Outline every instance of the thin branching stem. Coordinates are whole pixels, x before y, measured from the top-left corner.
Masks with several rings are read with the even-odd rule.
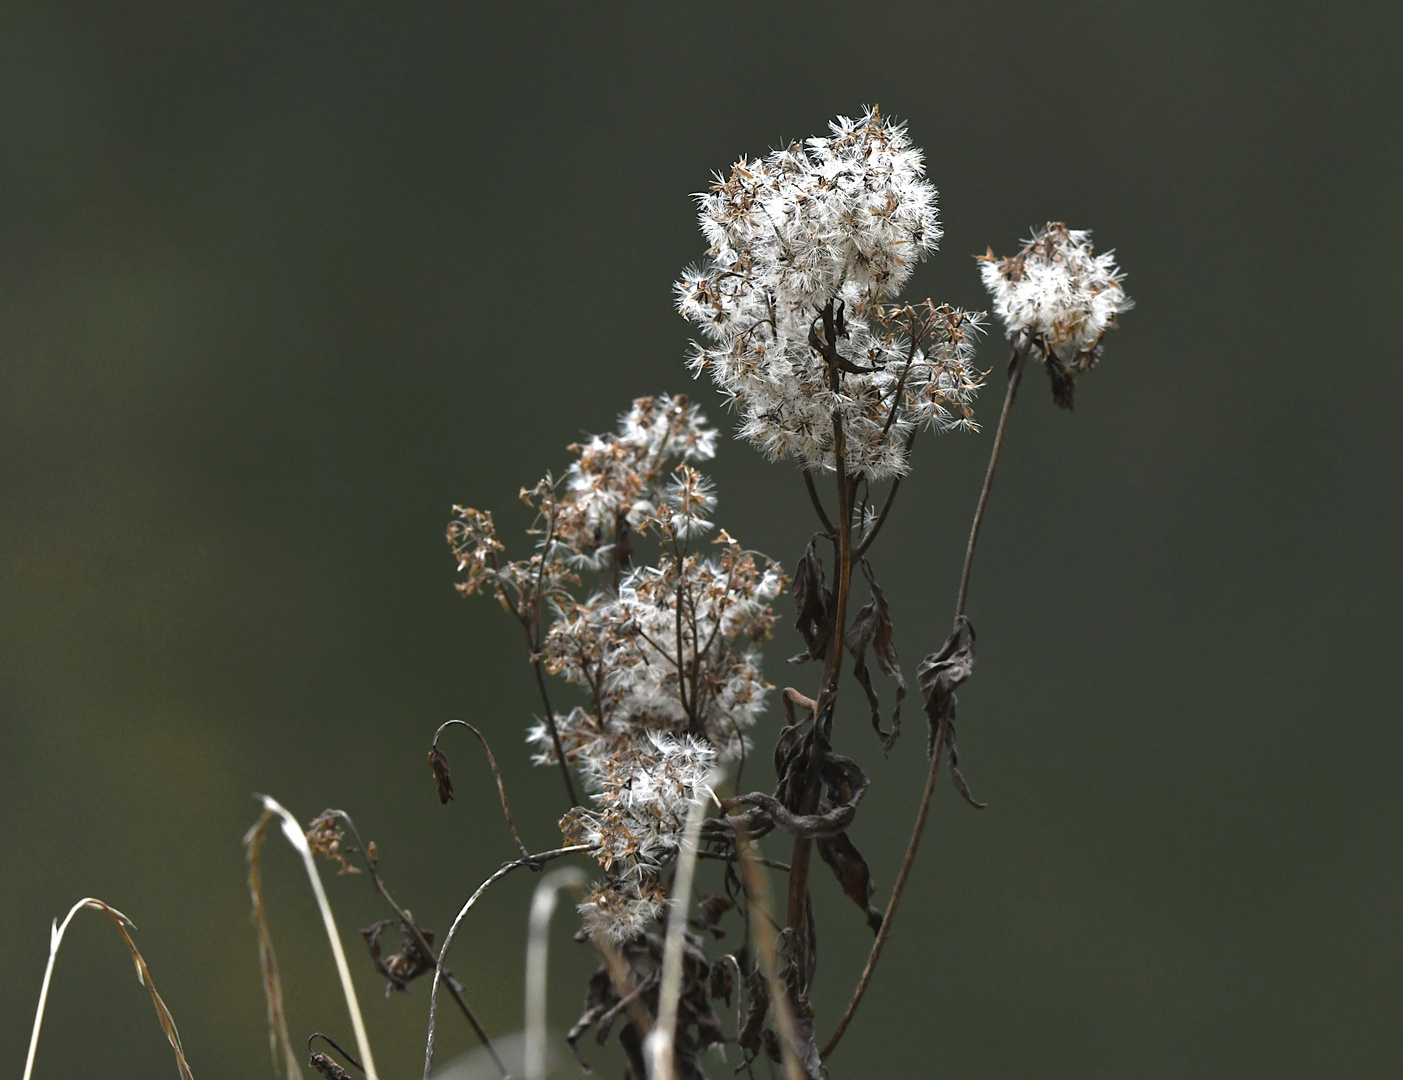
[[[942,717],[938,725],[935,753],[931,759],[921,802],[900,870],[884,913],[882,922],[855,990],[835,1030],[820,1052],[820,1058],[826,1061],[846,1031],[866,991],[893,924],[894,917],[915,860],[938,778],[946,732],[946,718]]]
[[[1028,357],[1028,348],[1016,348],[1010,366],[1009,382],[980,496],[971,528],[964,562],[955,614],[957,619],[965,613],[973,560],[979,532],[986,509],[1002,447],[1008,420]]]
[[[826,1060],[841,1039],[867,989],[887,938],[922,837],[938,775],[947,729],[947,716],[941,715],[924,792],[904,858],[881,925],[854,993],[835,1031],[821,1051],[821,1057]],[[1016,346],[1010,363],[1009,383],[968,542],[956,610],[956,626],[964,615],[973,558],[980,527],[987,505],[1010,413],[1028,356],[1028,348]]]
[[[837,532],[827,514],[813,480],[811,472],[807,469],[801,469],[807,493],[825,531],[826,535],[831,537]]]
[[[487,757],[498,791],[505,818],[513,838],[523,857],[530,857],[530,852],[522,841],[516,828],[505,792],[503,782],[494,756],[484,736],[474,725],[457,718],[445,722],[437,729],[432,744],[432,749],[437,750],[439,741],[443,733],[448,727],[458,725],[464,727],[472,733],[481,744]]]
[[[829,735],[840,679],[848,596],[851,580],[852,556],[852,507],[856,484],[847,478],[846,435],[841,413],[835,409],[832,419],[839,525],[836,534],[838,561],[834,606],[822,685],[815,710],[815,726],[806,784],[799,813],[812,814],[817,808],[821,791],[820,777],[823,749]],[[787,897],[787,926],[803,941],[802,932],[807,920],[808,878],[812,852],[812,838],[798,836],[793,845]],[[828,346],[836,354],[836,336],[831,302],[822,314]],[[829,361],[831,387],[836,394],[841,389],[841,373],[835,363]],[[804,985],[809,969],[809,958],[803,957],[800,984]]]
[[[899,474],[893,480],[878,516],[854,550],[853,556],[854,560],[860,560],[871,547],[884,524],[894,503],[902,478]],[[904,455],[908,461],[917,433],[914,429],[908,438],[905,446]]]
[[[445,938],[437,960],[430,994],[429,1013],[423,1076],[425,1080],[431,1079],[436,1031],[437,1006],[439,987],[445,976],[445,961],[459,929],[467,915],[484,893],[494,884],[511,871],[524,867],[538,869],[545,863],[566,855],[594,850],[591,845],[583,844],[562,847],[503,864],[478,887],[464,904],[455,918]]]
[[[554,712],[551,706],[543,664],[538,653],[538,645],[533,644],[532,662],[536,680],[543,704],[553,746],[572,807],[582,805],[578,796],[559,734]]]
[[[345,823],[354,838],[357,849],[376,889],[398,917],[405,932],[412,936],[424,956],[437,958],[430,943],[408,911],[399,905],[384,883],[378,872],[376,861],[372,860],[352,819],[345,811],[332,809],[325,812],[339,818]],[[483,1026],[463,996],[460,985],[445,969],[445,978],[450,993],[491,1058],[504,1080],[510,1080],[510,1075]],[[529,852],[522,851],[529,858]]]

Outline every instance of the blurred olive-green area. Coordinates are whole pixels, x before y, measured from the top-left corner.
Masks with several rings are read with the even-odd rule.
[[[126,911],[200,1080],[272,1076],[240,838],[268,791],[305,820],[330,805],[352,812],[400,899],[440,934],[472,887],[513,853],[480,752],[450,732],[459,801],[439,806],[424,755],[436,724],[458,715],[491,739],[528,844],[553,847],[564,802],[556,773],[530,767],[522,733],[538,707],[518,628],[493,602],[460,600],[443,532],[453,502],[499,510],[504,536],[526,551],[516,494],[641,393],[687,391],[730,429],[718,395],[683,370],[688,328],[672,311],[671,282],[703,250],[690,197],[722,168],[874,103],[908,121],[940,192],[946,237],[907,295],[982,307],[973,254],[1012,251],[1033,225],[1060,218],[1116,250],[1137,303],[1065,414],[1034,370],[1016,407],[971,591],[981,659],[961,702],[961,765],[988,809],[976,814],[943,785],[884,964],[830,1075],[1114,1078],[1387,1077],[1403,1056],[1403,734],[1400,724],[1400,237],[1399,27],[1382,5],[762,5],[64,4],[6,0],[0,7],[0,901],[9,959],[0,990],[0,1072],[21,1070],[53,918],[90,893]],[[872,564],[891,598],[907,677],[947,632],[966,534],[1005,381],[997,331],[987,343],[982,435],[925,438]],[[98,915],[79,917],[59,959],[35,1077],[175,1075],[167,1046],[119,939]],[[351,1039],[319,921],[296,857],[274,836],[264,880],[295,1042],[316,1030]],[[853,832],[887,897],[925,775],[921,715],[884,759],[852,685],[837,739],[875,781]],[[727,437],[714,464],[725,528],[792,567],[814,527],[796,472]],[[525,916],[532,880],[506,879],[472,915],[451,962],[492,1032],[520,1028]],[[355,931],[385,914],[365,878],[327,878],[386,1080],[420,1072],[428,987],[386,1000]],[[819,1034],[826,1035],[859,971],[871,934],[820,866]],[[573,1022],[590,962],[561,918],[554,938],[552,1024]],[[767,674],[809,689],[817,673],[783,665],[798,648],[786,599]],[[465,1023],[446,1013],[441,1062],[474,1046]]]

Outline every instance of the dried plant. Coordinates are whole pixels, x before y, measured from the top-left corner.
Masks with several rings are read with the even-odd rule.
[[[168,1008],[156,989],[145,961],[131,936],[135,926],[124,914],[99,899],[87,897],[74,904],[60,924],[56,920],[51,929],[50,952],[43,979],[22,1080],[30,1080],[35,1059],[53,971],[62,940],[70,922],[80,910],[91,909],[103,912],[110,918],[122,936],[131,954],[139,983],[147,988],[163,1031],[174,1053],[181,1080],[193,1080],[174,1021]]]
[[[908,688],[874,546],[892,512],[919,433],[977,433],[973,404],[989,373],[974,363],[987,314],[898,296],[917,264],[935,251],[941,235],[936,191],[905,128],[872,109],[816,137],[738,162],[697,199],[706,252],[675,284],[678,311],[703,335],[688,359],[695,376],[708,375],[740,418],[739,435],[771,459],[795,461],[818,528],[794,537],[793,577],[716,525],[717,492],[701,467],[715,455],[719,433],[684,395],[637,398],[611,431],[572,445],[568,467],[520,491],[532,513],[530,554],[512,560],[491,513],[457,506],[447,531],[462,594],[492,596],[519,623],[542,712],[525,733],[536,763],[558,771],[563,790],[560,845],[534,854],[518,833],[495,757],[476,726],[450,719],[436,730],[427,757],[441,804],[455,798],[451,763],[440,743],[448,727],[465,726],[484,748],[517,857],[473,889],[440,942],[387,889],[377,852],[343,810],[327,810],[304,828],[272,798],[245,839],[275,1072],[300,1079],[262,897],[261,842],[274,819],[304,861],[340,975],[359,1060],[318,1032],[309,1039],[310,1067],[328,1079],[377,1074],[347,962],[313,856],[320,853],[345,874],[364,874],[392,913],[361,931],[368,959],[393,995],[430,975],[423,1078],[431,1077],[444,986],[504,1077],[507,1071],[446,961],[479,898],[508,874],[580,855],[596,864],[593,882],[575,865],[548,872],[535,889],[527,953],[526,1076],[545,1076],[547,928],[561,889],[578,890],[578,935],[600,958],[567,1043],[587,1072],[578,1044],[590,1031],[601,1045],[617,1032],[627,1080],[701,1080],[713,1048],[738,1047],[741,1073],[765,1057],[792,1080],[823,1076],[871,983],[911,874],[941,774],[976,809],[956,751],[957,690],[974,673],[976,632],[966,610],[974,555],[1017,391],[1030,356],[1042,360],[1057,404],[1072,408],[1076,379],[1101,358],[1105,334],[1132,305],[1111,254],[1095,254],[1088,233],[1049,222],[1013,257],[979,256],[979,268],[1011,350],[1005,395],[965,550],[952,628],[915,627],[933,646],[914,669],[927,724],[927,776],[904,857],[883,908],[872,903],[878,884],[851,831],[871,782],[856,756],[896,750]],[[814,850],[860,914],[824,933],[873,935],[867,962],[840,1018],[817,1017],[811,1003],[820,931],[811,900]],[[807,693],[790,685],[777,694],[783,718],[759,747],[770,692],[762,653],[787,587],[804,649],[790,663],[819,665]],[[751,790],[743,780],[757,748],[775,769],[774,784]],[[168,1011],[150,990],[184,1077],[190,1076]],[[62,928],[56,929],[35,1023],[35,1044]],[[150,978],[119,914],[97,901],[80,902],[109,912],[126,936],[144,983]],[[783,899],[771,910],[766,871],[784,875]],[[771,834],[789,844],[787,862],[760,851]],[[841,700],[846,654],[857,691]],[[383,935],[394,928],[400,945],[391,953]],[[859,574],[868,600],[852,595]]]
[[[1094,254],[1088,233],[1049,223],[1013,258],[981,257],[981,272],[1012,349],[1007,391],[967,546],[952,630],[915,668],[928,728],[928,777],[903,863],[883,911],[874,906],[875,879],[849,831],[870,781],[857,761],[834,748],[845,651],[881,751],[894,750],[908,687],[872,548],[891,512],[918,433],[977,432],[972,405],[987,376],[973,362],[986,314],[897,296],[917,263],[934,251],[941,234],[935,189],[906,130],[872,110],[857,119],[838,118],[827,134],[737,163],[698,199],[707,254],[676,283],[677,308],[704,336],[689,360],[694,374],[710,376],[741,418],[739,433],[770,458],[795,460],[819,524],[787,581],[776,562],[744,549],[715,523],[716,495],[698,467],[715,454],[716,432],[683,396],[639,398],[611,433],[578,444],[562,480],[548,476],[522,494],[535,513],[533,554],[510,562],[490,513],[457,507],[447,535],[462,572],[461,592],[493,594],[523,627],[544,713],[528,735],[539,764],[560,768],[570,806],[561,822],[564,839],[591,852],[602,872],[580,904],[583,940],[612,942],[627,971],[604,964],[593,978],[571,1046],[593,1025],[605,1038],[627,999],[647,1013],[619,1033],[630,1077],[701,1077],[705,1049],[732,1041],[742,1047],[744,1070],[763,1054],[793,1077],[817,1077],[862,1002],[896,915],[942,771],[969,805],[980,808],[960,770],[956,739],[957,688],[974,672],[975,631],[965,611],[973,558],[1016,391],[1030,354],[1043,360],[1057,403],[1071,408],[1075,378],[1099,359],[1105,333],[1131,305],[1111,256]],[[810,996],[819,934],[809,897],[814,848],[875,934],[869,958],[845,1011],[820,1050]],[[777,783],[770,791],[747,791],[740,783],[770,687],[762,675],[761,647],[777,619],[772,605],[788,584],[805,649],[792,662],[821,664],[812,698],[791,686],[781,694],[785,717],[771,748]],[[691,882],[687,821],[713,796],[712,769],[736,764],[735,791],[717,799],[721,814],[697,825],[701,857],[722,862],[726,894],[690,924],[677,901],[665,912],[664,897]],[[762,905],[761,864],[781,866],[788,877],[783,916],[772,919]],[[748,926],[741,949],[712,960],[705,950],[728,910]],[[763,859],[755,846],[772,831],[790,834],[789,863]],[[751,1001],[729,1035],[714,1016],[711,999]],[[553,708],[550,675],[576,691],[567,711]],[[853,614],[855,570],[867,584],[868,602]],[[431,759],[443,794],[447,764]],[[879,689],[869,659],[890,687]]]

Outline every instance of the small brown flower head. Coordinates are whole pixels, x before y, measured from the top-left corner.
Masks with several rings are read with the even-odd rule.
[[[311,822],[305,835],[312,852],[339,864],[338,875],[361,873],[359,868],[348,862],[346,856],[357,851],[355,847],[346,847],[344,831],[339,815],[332,811],[325,811]]]

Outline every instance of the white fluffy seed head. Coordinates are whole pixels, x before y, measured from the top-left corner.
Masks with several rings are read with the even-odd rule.
[[[1069,230],[1064,223],[1050,223],[1036,230],[1018,255],[999,259],[991,250],[979,260],[981,274],[995,313],[1003,323],[1010,341],[1024,335],[1064,362],[1084,371],[1096,361],[1104,334],[1117,325],[1117,317],[1134,305],[1123,289],[1123,275],[1115,263],[1113,251],[1097,255],[1092,248],[1090,230]]]
[[[916,264],[935,250],[941,234],[934,187],[926,179],[922,152],[911,143],[904,125],[891,123],[873,108],[857,120],[841,117],[830,125],[830,135],[796,143],[758,159],[742,159],[699,200],[701,229],[709,245],[704,264],[685,270],[675,289],[679,311],[710,340],[695,347],[689,364],[696,375],[706,371],[742,414],[741,434],[772,458],[793,457],[809,466],[834,469],[833,416],[841,415],[847,434],[848,474],[880,479],[905,472],[904,443],[916,425],[942,430],[969,426],[968,405],[981,381],[971,362],[979,319],[965,312],[958,346],[909,349],[906,311],[882,309],[908,279]],[[810,345],[810,331],[820,311],[831,303],[842,308],[845,322],[841,351],[854,366],[873,370],[845,373],[840,392],[832,392],[823,360]]]

